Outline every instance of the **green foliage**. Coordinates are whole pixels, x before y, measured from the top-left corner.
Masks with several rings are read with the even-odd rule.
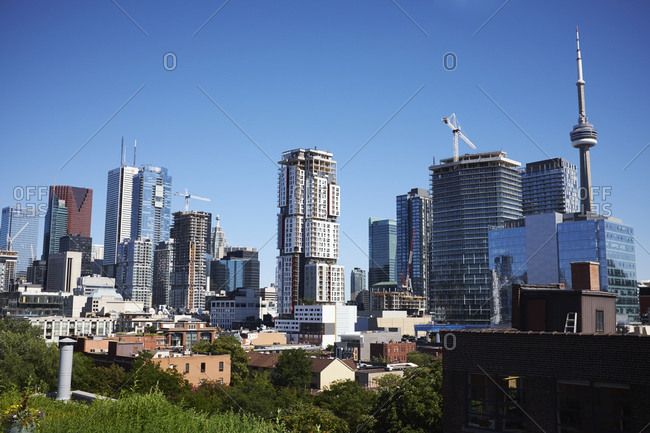
[[[377,379],[377,383],[380,391],[388,391],[396,389],[399,385],[403,377],[396,374],[385,374]]]
[[[248,358],[238,339],[231,335],[224,334],[219,336],[212,344],[205,341],[198,342],[192,346],[192,351],[196,353],[230,354],[231,364],[231,386],[240,383],[248,377]]]
[[[421,352],[411,352],[407,354],[407,361],[416,364],[421,367],[429,367],[429,368],[433,367],[436,361],[432,355]]]
[[[334,350],[334,345],[330,344],[326,346],[325,351],[330,351],[330,352]]]
[[[127,390],[134,393],[144,394],[158,391],[172,402],[179,402],[188,396],[191,390],[191,386],[181,373],[174,369],[170,369],[162,370],[157,363],[150,361],[151,355],[147,355],[147,352],[141,352],[141,356],[136,359],[129,374],[131,381],[126,387]]]
[[[382,433],[389,433],[406,432],[410,433],[429,432],[437,433],[442,431],[442,383],[441,362],[435,362],[432,368],[417,368],[406,371],[397,388],[388,387],[381,391],[376,406],[376,423],[373,430]]]
[[[364,431],[370,431],[373,424],[373,419],[369,412],[377,400],[378,394],[364,389],[355,381],[348,380],[336,382],[314,398],[314,403],[321,408],[329,410],[338,417],[346,421],[350,431],[357,432],[363,425]]]
[[[147,325],[146,327],[145,325],[144,332],[146,334],[156,334],[158,330],[157,330],[156,326],[151,325]]]
[[[284,425],[290,432],[305,433],[323,432],[336,433],[343,433],[348,431],[347,424],[328,410],[317,407],[310,404],[299,402],[288,410],[281,418]]]
[[[81,432],[96,433],[114,432],[119,433],[142,432],[146,433],[205,432],[223,432],[228,433],[244,432],[259,433],[284,431],[281,426],[263,421],[252,415],[233,414],[229,412],[211,415],[202,414],[173,405],[158,391],[147,395],[134,394],[116,401],[98,400],[90,405],[73,402],[62,403],[40,396],[29,398],[28,406],[44,411],[44,417],[37,431],[47,433]],[[8,400],[0,398],[0,405]],[[0,406],[0,411],[7,408]]]
[[[108,367],[97,367],[89,356],[79,353],[74,353],[73,358],[72,385],[72,389],[95,393],[103,396],[112,397],[116,395],[122,385],[128,380],[128,376],[122,367],[116,364],[112,364]]]
[[[311,373],[312,361],[304,349],[290,349],[282,352],[278,359],[276,366],[276,374],[274,377],[274,383],[278,386],[289,387],[298,390],[306,389],[309,385],[311,380]]]
[[[58,349],[54,346],[49,346],[41,336],[41,329],[33,326],[28,322],[4,317],[0,322],[0,389],[6,389],[13,386],[19,388],[32,387],[44,392],[56,389],[58,373]]]

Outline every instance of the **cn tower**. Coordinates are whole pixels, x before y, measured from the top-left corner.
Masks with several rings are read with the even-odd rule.
[[[581,213],[587,213],[592,212],[592,194],[591,181],[590,158],[589,149],[597,144],[597,132],[592,125],[588,123],[585,108],[584,82],[582,71],[582,62],[579,41],[578,27],[576,27],[577,49],[577,69],[578,79],[576,83],[578,91],[578,97],[579,113],[578,124],[574,126],[570,134],[572,146],[580,150],[580,191]]]

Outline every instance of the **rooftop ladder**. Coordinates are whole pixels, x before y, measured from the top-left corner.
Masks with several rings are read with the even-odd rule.
[[[577,329],[577,312],[569,312],[567,314],[564,331],[566,333],[570,332],[571,333],[576,333]]]

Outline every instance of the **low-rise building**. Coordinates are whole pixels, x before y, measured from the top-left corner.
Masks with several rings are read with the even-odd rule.
[[[323,348],[340,340],[340,336],[344,334],[354,332],[357,309],[356,305],[330,304],[320,304],[316,305],[295,305],[294,310],[294,317],[290,319],[276,319],[275,324],[278,331],[286,333],[288,342],[313,344],[319,345]]]
[[[266,301],[262,301],[261,297],[256,295],[254,289],[239,289],[222,298],[218,297],[212,299],[210,305],[210,324],[226,330],[237,329],[241,327],[249,328],[249,329],[258,327],[262,323],[263,317],[263,308]]]
[[[426,324],[431,323],[431,317],[427,315],[420,317],[409,317],[407,311],[375,311],[369,312],[365,311],[360,313],[357,322],[356,331],[376,330],[387,329],[400,329],[403,335],[415,335],[415,325]]]
[[[116,319],[108,317],[84,317],[77,318],[57,316],[49,316],[45,317],[38,317],[28,318],[31,324],[42,328],[42,336],[46,341],[51,342],[58,343],[60,337],[73,336],[102,336],[106,337],[114,335]]]
[[[394,341],[388,342],[370,343],[370,358],[380,360],[380,362],[395,363],[408,363],[407,354],[416,351],[416,343],[412,342]]]
[[[402,335],[399,330],[387,331],[381,331],[367,331],[351,333],[341,335],[340,341],[335,343],[335,354],[337,358],[346,359],[350,359],[354,361],[369,362],[371,358],[370,344],[393,341],[399,341]]]
[[[186,355],[176,354],[172,352],[161,351],[155,354],[150,361],[159,365],[162,370],[174,369],[180,373],[194,386],[198,386],[206,382],[210,381],[225,385],[230,385],[231,377],[231,362],[229,354],[213,355],[208,355],[196,354]]]

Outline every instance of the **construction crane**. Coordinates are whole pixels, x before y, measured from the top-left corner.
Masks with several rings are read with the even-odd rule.
[[[26,222],[23,226],[13,237],[9,237],[9,235],[7,235],[7,250],[9,251],[13,251],[12,246],[13,248],[13,242],[22,232],[29,224],[29,222]]]
[[[413,251],[414,241],[416,230],[415,226],[412,231],[412,236],[407,267],[407,271],[406,278],[402,275],[402,290],[412,295],[413,293],[411,274],[412,274],[412,267]]]
[[[455,113],[452,113],[451,116],[442,118],[443,122],[448,125],[453,132],[453,161],[456,162],[459,160],[459,152],[458,137],[462,138],[472,149],[476,149],[476,146],[465,136],[460,132],[461,128],[457,123]]]
[[[186,187],[184,195],[183,193],[181,193],[175,192],[175,195],[180,196],[185,198],[185,212],[189,212],[189,199],[191,198],[210,202],[211,200],[207,198],[199,197],[200,196],[191,195],[188,193],[188,189]]]

